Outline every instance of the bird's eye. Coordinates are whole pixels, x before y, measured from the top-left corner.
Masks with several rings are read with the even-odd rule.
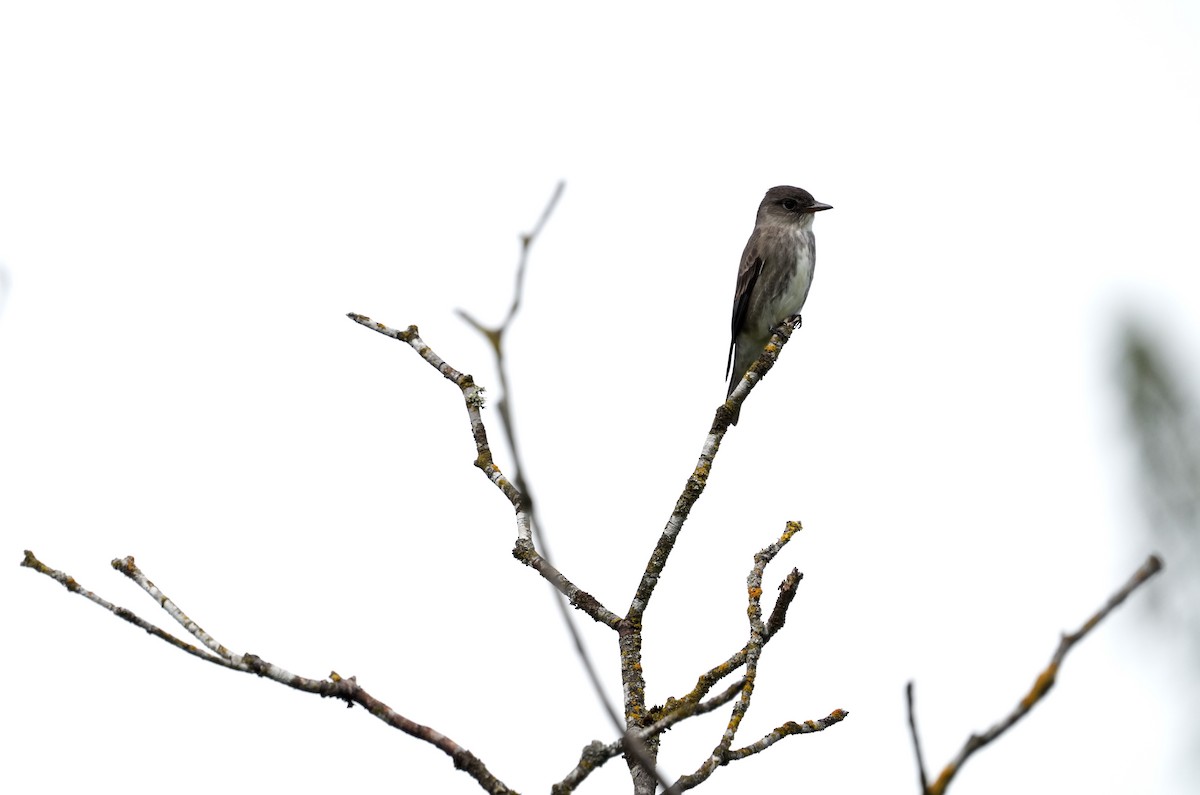
[[[797,200],[789,198],[788,199],[784,199],[781,203],[783,207],[787,210],[791,211],[796,209],[798,205]]]

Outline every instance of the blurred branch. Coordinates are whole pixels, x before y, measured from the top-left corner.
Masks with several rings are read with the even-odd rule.
[[[526,469],[521,457],[512,418],[511,392],[505,359],[504,336],[514,320],[521,304],[526,270],[530,251],[560,199],[565,188],[565,182],[560,180],[534,228],[521,236],[521,249],[517,269],[512,301],[505,319],[499,326],[492,328],[484,325],[463,309],[456,310],[459,316],[487,339],[495,354],[501,391],[497,404],[503,430],[513,456],[514,468],[513,481],[526,500],[526,510],[534,517],[533,497],[525,478]],[[534,519],[533,524],[535,537],[545,557],[551,557],[539,523]]]
[[[589,775],[610,759],[622,753],[625,749],[625,739],[606,744],[596,741],[585,747],[578,764],[564,779],[551,787],[552,795],[569,795]],[[632,731],[628,734],[644,745],[652,739],[686,719],[710,712],[732,700],[737,696],[741,689],[743,682],[739,680],[717,696],[698,705],[690,711],[679,709],[672,712],[647,727]]]
[[[552,560],[544,525],[537,513],[517,439],[512,410],[511,388],[506,364],[504,342],[506,333],[515,319],[523,298],[523,288],[530,250],[542,231],[560,199],[565,188],[565,183],[560,180],[533,229],[521,236],[521,250],[517,267],[513,296],[507,315],[501,324],[495,328],[485,326],[464,309],[457,309],[457,314],[488,340],[494,354],[501,391],[497,404],[503,432],[513,457],[513,482],[523,496],[525,510],[528,514],[534,540],[546,560]],[[603,685],[571,615],[562,602],[556,598],[555,603],[569,635],[578,658],[598,700],[618,732],[626,731],[622,720],[608,700]]]
[[[922,750],[916,725],[914,701],[914,682],[908,681],[906,688],[906,699],[910,731],[914,749],[914,754],[917,762],[920,786],[920,790],[923,795],[929,792],[926,770]]]
[[[538,515],[517,440],[512,407],[512,393],[506,364],[504,342],[506,333],[515,319],[523,298],[523,289],[530,251],[557,205],[565,188],[565,182],[560,180],[532,231],[521,235],[521,247],[511,305],[503,322],[495,328],[485,326],[464,309],[457,309],[459,316],[487,339],[494,353],[501,390],[497,403],[502,429],[513,458],[513,483],[522,495],[524,508],[528,516],[534,544],[541,549],[541,555],[548,561],[552,560],[544,524]],[[648,753],[637,739],[627,734],[622,720],[608,699],[602,682],[571,615],[561,600],[556,598],[554,602],[571,640],[577,656],[597,699],[616,730],[626,735],[623,744],[666,787],[666,782]]]
[[[45,565],[27,549],[22,564],[57,581],[71,592],[80,595],[146,632],[202,660],[229,669],[258,675],[296,690],[345,701],[348,705],[357,704],[388,725],[434,746],[449,756],[456,767],[474,778],[485,791],[494,795],[506,795],[513,792],[490,772],[481,760],[437,730],[410,720],[370,694],[358,685],[354,677],[344,678],[332,671],[328,679],[319,680],[297,676],[252,654],[235,654],[227,649],[189,617],[142,573],[132,557],[112,560],[111,565],[139,585],[178,623],[199,642],[200,647],[184,641],[141,618],[128,609],[116,606],[81,586],[73,577]]]
[[[1108,599],[1107,603],[1090,618],[1074,633],[1063,635],[1057,648],[1048,665],[1037,677],[1031,689],[1020,701],[1011,713],[981,735],[971,735],[956,757],[943,769],[932,785],[925,785],[924,766],[920,756],[920,749],[910,697],[909,704],[909,722],[921,772],[923,795],[941,795],[969,757],[999,737],[1030,711],[1051,689],[1067,653],[1135,590],[1163,568],[1159,557],[1151,555],[1126,583]]]

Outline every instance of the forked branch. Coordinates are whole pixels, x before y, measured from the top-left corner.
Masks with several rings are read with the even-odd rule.
[[[344,678],[332,671],[328,679],[312,679],[296,675],[255,655],[233,653],[205,631],[149,580],[130,557],[112,560],[112,567],[138,584],[178,623],[201,645],[197,646],[179,638],[149,622],[127,609],[115,605],[80,585],[73,577],[43,564],[32,551],[26,550],[22,566],[38,571],[63,585],[70,592],[81,596],[156,637],[202,660],[232,670],[254,674],[300,691],[338,699],[364,707],[369,713],[390,726],[434,746],[451,758],[455,767],[468,773],[490,795],[517,795],[493,775],[479,758],[437,730],[411,720],[374,697],[358,685],[354,677]]]
[[[1125,584],[1109,598],[1107,602],[1075,632],[1063,635],[1047,667],[1038,674],[1030,690],[1009,714],[982,734],[972,734],[957,755],[943,769],[931,784],[927,781],[916,724],[913,703],[912,682],[908,686],[909,724],[918,766],[922,795],[942,795],[962,766],[973,754],[998,738],[1014,725],[1045,697],[1055,683],[1058,672],[1068,652],[1134,591],[1163,568],[1162,560],[1155,555],[1151,555]]]

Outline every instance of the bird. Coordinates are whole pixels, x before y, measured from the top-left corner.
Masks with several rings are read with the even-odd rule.
[[[777,186],[768,190],[758,208],[755,226],[743,252],[738,273],[732,312],[731,337],[726,376],[730,380],[727,399],[754,362],[763,352],[774,327],[788,317],[799,314],[806,300],[814,274],[815,260],[815,241],[812,229],[814,214],[833,207],[815,199],[808,191],[793,186]],[[740,411],[735,411],[730,424],[736,425]]]

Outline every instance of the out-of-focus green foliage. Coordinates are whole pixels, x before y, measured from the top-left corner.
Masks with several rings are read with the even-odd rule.
[[[1125,407],[1126,428],[1136,452],[1137,486],[1144,517],[1141,530],[1146,536],[1144,543],[1159,552],[1167,565],[1159,587],[1148,589],[1144,599],[1138,601],[1151,616],[1145,627],[1159,635],[1154,642],[1166,655],[1181,655],[1186,658],[1178,670],[1195,672],[1178,683],[1178,708],[1195,717],[1200,701],[1200,475],[1200,413],[1185,371],[1172,361],[1165,347],[1138,322],[1129,322],[1122,331],[1118,376]],[[1183,746],[1184,776],[1200,780],[1200,722],[1193,722],[1191,736],[1179,738]]]
[[[1159,344],[1137,323],[1128,323],[1123,333],[1119,376],[1124,398],[1128,429],[1137,453],[1138,491],[1146,520],[1145,528],[1152,546],[1161,552],[1168,565],[1170,586],[1153,589],[1155,596],[1145,602],[1171,630],[1186,632],[1193,652],[1200,652],[1200,554],[1196,553],[1200,535],[1200,416],[1188,387]]]

